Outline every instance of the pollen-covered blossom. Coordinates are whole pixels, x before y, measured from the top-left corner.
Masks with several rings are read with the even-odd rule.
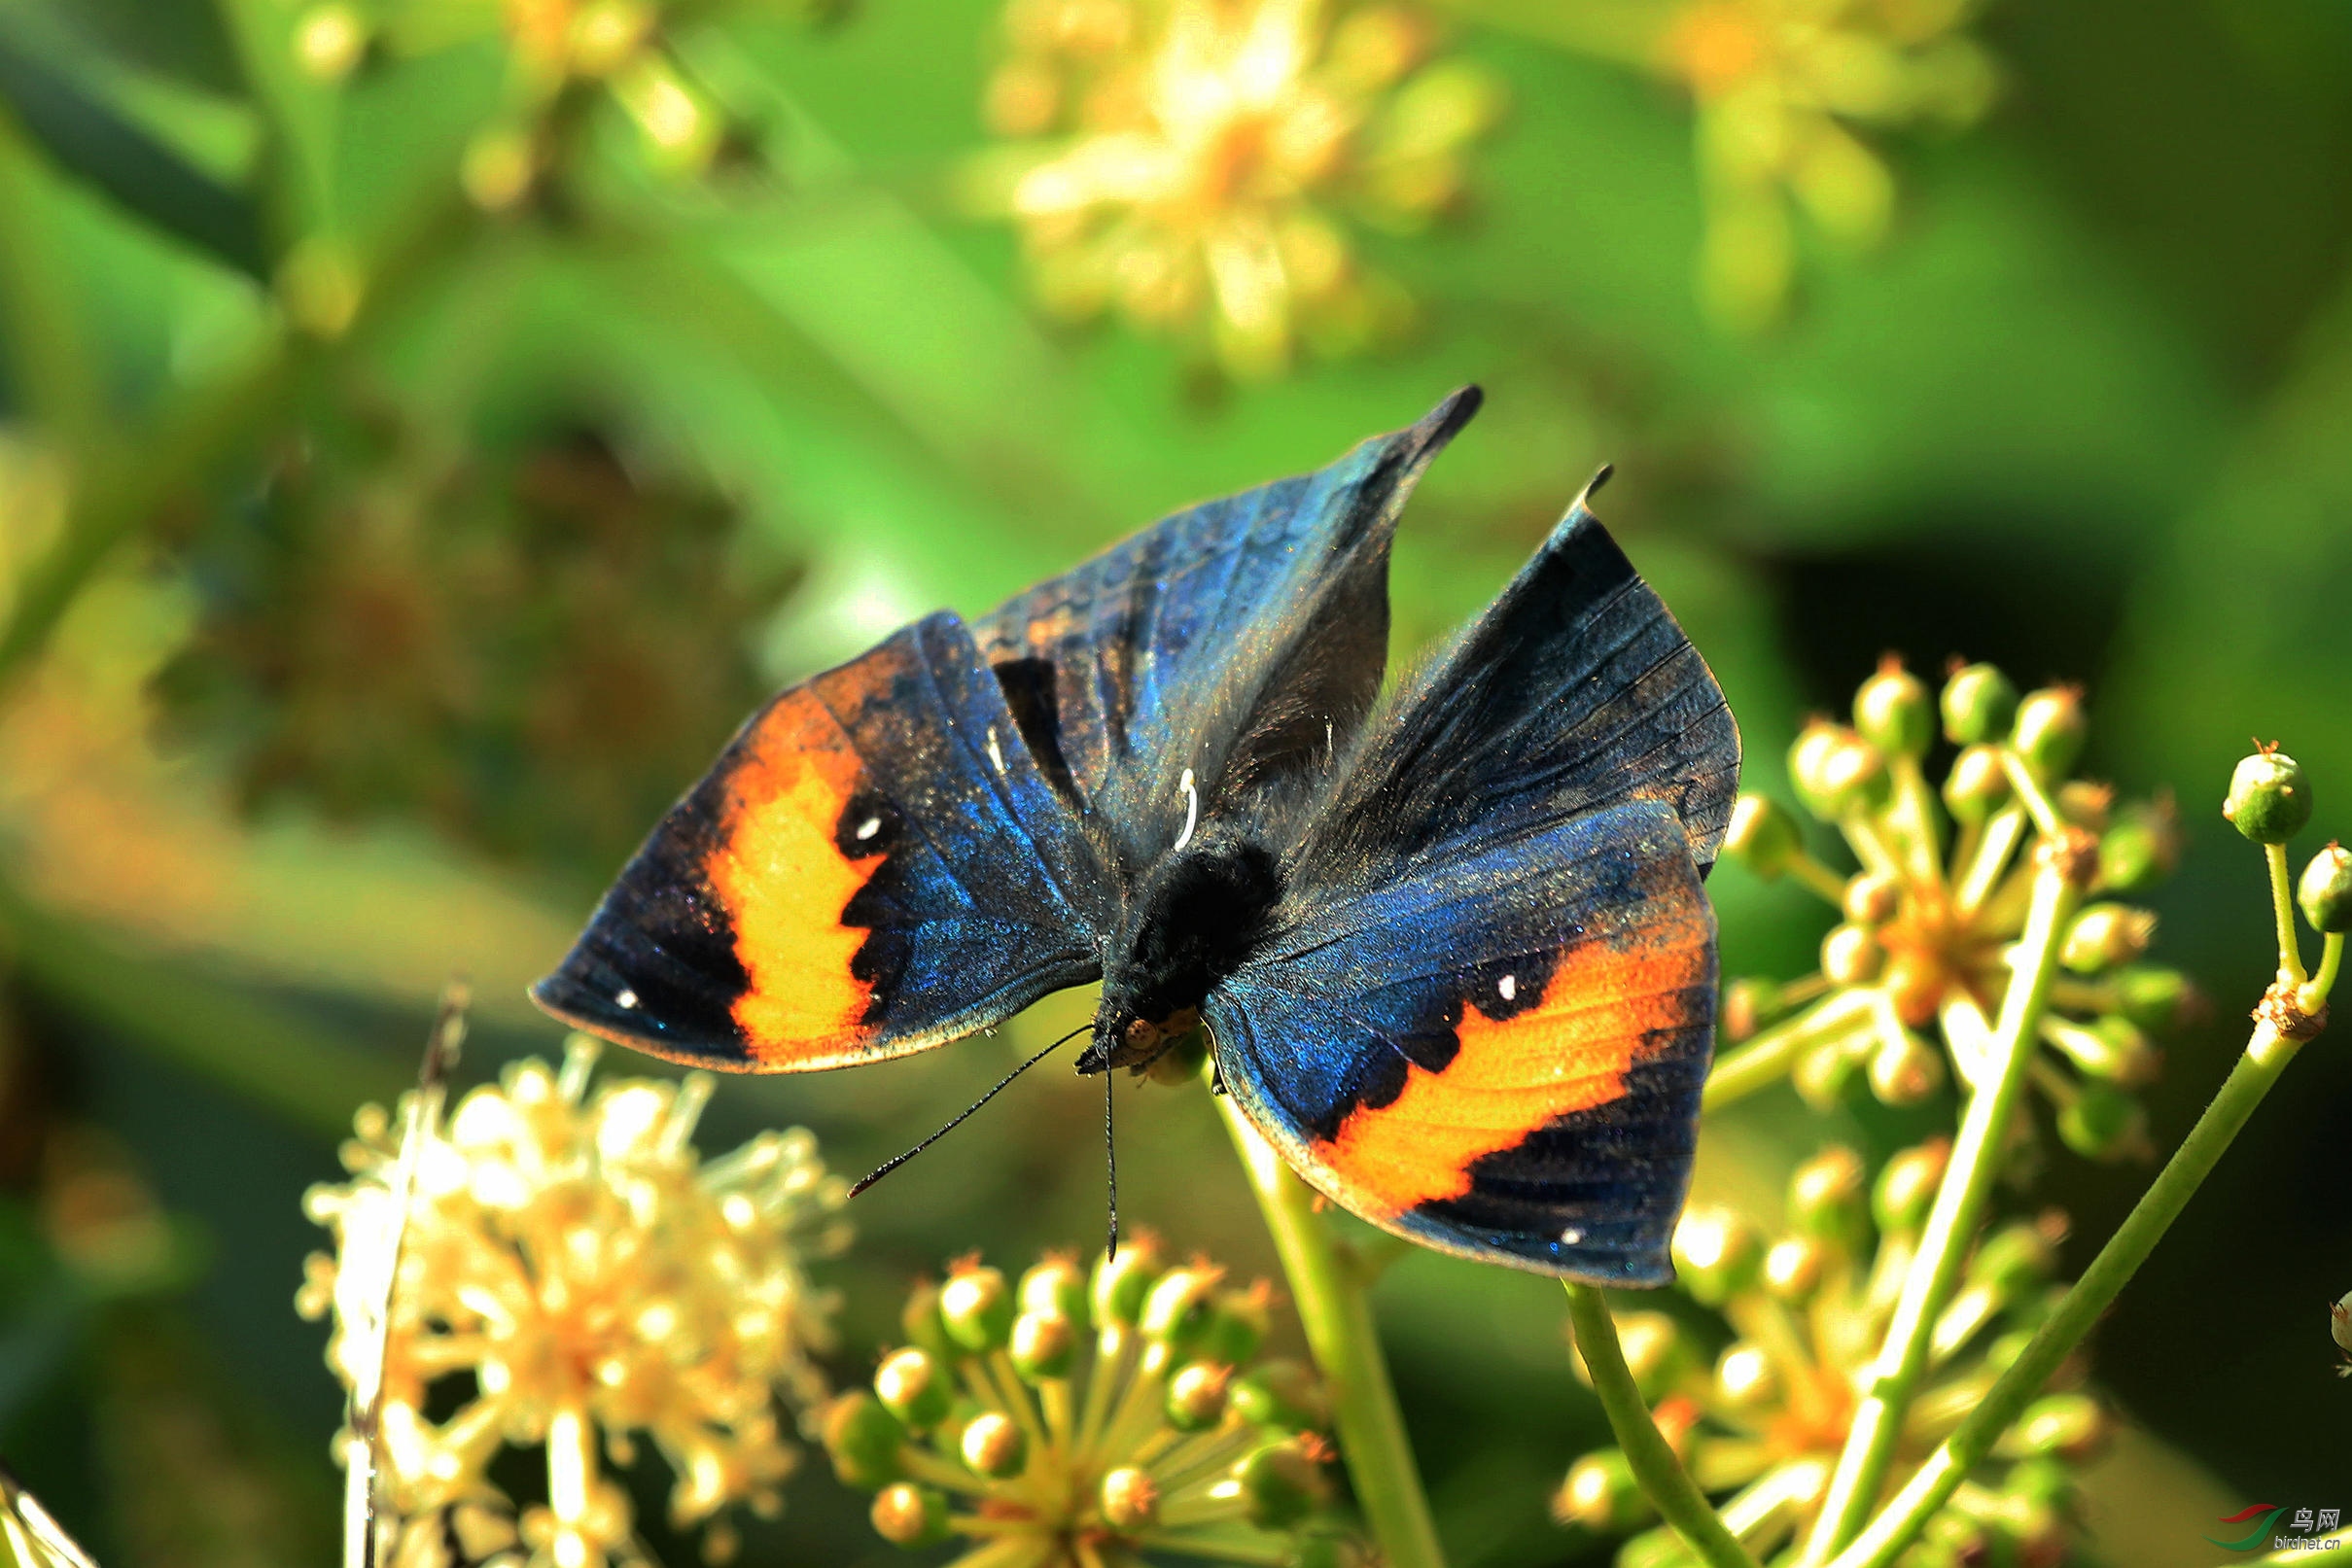
[[[1696,1206],[1684,1215],[1673,1241],[1680,1289],[1719,1313],[1732,1333],[1710,1366],[1695,1336],[1664,1312],[1630,1313],[1617,1320],[1628,1357],[1658,1422],[1701,1488],[1716,1496],[1725,1521],[1762,1560],[1812,1525],[1914,1254],[1948,1149],[1940,1141],[1896,1153],[1872,1181],[1855,1152],[1833,1145],[1798,1168],[1787,1199],[1788,1233],[1773,1239],[1732,1210]],[[1902,1561],[1909,1568],[1951,1568],[1983,1561],[2051,1566],[2066,1560],[2072,1539],[2072,1469],[2099,1451],[2111,1423],[2070,1363],[1999,1443],[1995,1461],[1964,1485]],[[2060,1222],[2052,1215],[1996,1226],[1980,1239],[1933,1331],[1927,1378],[1904,1424],[1901,1453],[1914,1462],[1958,1423],[2021,1349],[2059,1293],[2050,1284]],[[1601,1532],[1619,1532],[1655,1521],[1622,1452],[1607,1448],[1577,1460],[1555,1501],[1559,1516]],[[1664,1568],[1697,1561],[1663,1527],[1632,1537],[1617,1558],[1623,1568]]]
[[[1860,868],[1842,877],[1808,853],[1797,818],[1764,795],[1741,796],[1725,844],[1728,855],[1767,879],[1791,876],[1839,905],[1843,918],[1823,942],[1818,972],[1785,984],[1744,979],[1727,988],[1723,1019],[1728,1045],[1707,1092],[1720,1104],[1786,1074],[1807,1099],[1822,1107],[1862,1087],[1886,1103],[1914,1103],[1942,1087],[1947,1057],[1964,1082],[1975,1084],[2011,974],[2008,951],[2022,930],[2032,874],[2026,847],[2038,813],[2097,837],[2094,896],[2067,927],[2030,1080],[2051,1105],[2063,1142],[2100,1160],[2144,1155],[2149,1147],[2137,1093],[2161,1068],[2157,1037],[2173,1029],[2201,1004],[2181,974],[2142,963],[2156,918],[2111,895],[2142,893],[2164,878],[2177,855],[2178,833],[2169,800],[2118,805],[2109,786],[2067,778],[2086,739],[2081,694],[2064,686],[2019,695],[1998,670],[1983,664],[1954,668],[1940,697],[1944,738],[1957,748],[1939,792],[1921,768],[1936,737],[1938,699],[1891,657],[1856,695],[1852,728],[1816,719],[1791,749],[1790,778],[1812,816],[1842,831]],[[1929,1028],[1942,1034],[1943,1053],[1921,1036]]]
[[[1803,210],[1830,239],[1858,247],[1876,242],[1886,228],[1893,201],[1893,175],[1856,130],[1922,123],[1961,126],[1981,117],[1992,95],[1994,74],[1987,54],[1963,33],[1974,0],[1689,0],[1666,26],[1659,49],[1658,67],[1689,87],[1697,106],[1696,141],[1707,221],[1701,268],[1703,297],[1718,318],[1737,328],[1760,327],[1778,315],[1790,288],[1798,250],[1791,210]]]
[[[599,1462],[631,1463],[640,1436],[659,1449],[675,1478],[669,1512],[681,1527],[706,1522],[705,1551],[724,1556],[733,1536],[715,1516],[731,1504],[773,1515],[797,1457],[788,1427],[825,1394],[809,1353],[829,1343],[830,1298],[809,1284],[803,1263],[845,1244],[844,1184],[826,1173],[806,1132],[765,1132],[732,1154],[701,1164],[689,1140],[712,1081],[613,1080],[589,1092],[598,1046],[575,1035],[560,1072],[527,1060],[467,1096],[419,1152],[388,1320],[381,1414],[385,1488],[392,1511],[407,1520],[392,1560],[431,1563],[434,1539],[468,1530],[495,1546],[508,1507],[484,1475],[502,1446],[545,1447],[546,1502],[524,1505],[513,1519],[518,1551],[533,1565],[579,1568],[637,1560],[630,1503]],[[328,1359],[348,1384],[365,1384],[367,1267],[360,1261],[391,1232],[400,1121],[369,1105],[342,1156],[354,1179],[309,1192],[305,1209],[336,1234],[338,1257],[313,1256],[297,1305],[306,1316],[335,1315]],[[426,1413],[436,1387],[462,1376],[472,1386],[443,1419]]]
[[[1301,0],[1012,0],[1005,18],[1010,50],[987,90],[991,127],[1014,142],[986,199],[1018,222],[1039,299],[1053,313],[1080,321],[1115,311],[1140,327],[1205,348],[1231,374],[1259,377],[1282,370],[1301,345],[1342,354],[1381,336],[1408,307],[1398,288],[1362,265],[1349,228],[1352,221],[1401,232],[1418,229],[1457,201],[1466,180],[1466,149],[1498,120],[1502,89],[1485,71],[1437,53],[1433,25],[1408,6]]]
[[[871,1518],[885,1539],[914,1549],[962,1535],[972,1548],[954,1561],[964,1568],[1132,1568],[1169,1556],[1337,1567],[1361,1561],[1360,1549],[1330,1509],[1320,1390],[1299,1365],[1256,1358],[1267,1325],[1268,1288],[1230,1289],[1220,1269],[1199,1260],[1173,1269],[1148,1234],[1086,1270],[1071,1256],[1051,1254],[1014,1282],[973,1258],[956,1264],[943,1284],[919,1286],[904,1313],[910,1343],[883,1359],[870,1391],[846,1394],[826,1413],[825,1442],[841,1480],[876,1493]]]

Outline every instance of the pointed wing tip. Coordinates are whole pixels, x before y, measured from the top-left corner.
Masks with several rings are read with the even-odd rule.
[[[1613,476],[1615,466],[1611,463],[1602,463],[1571,505],[1571,515],[1579,511],[1592,516],[1591,505],[1592,499],[1603,489]]]
[[[1481,387],[1474,383],[1461,386],[1443,399],[1416,427],[1415,433],[1423,448],[1432,450],[1445,444],[1474,417],[1483,405],[1484,394]]]

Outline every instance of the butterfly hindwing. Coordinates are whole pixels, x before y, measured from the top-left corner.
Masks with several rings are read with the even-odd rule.
[[[1047,992],[1095,979],[1099,960],[1090,934],[1104,918],[1109,888],[1095,852],[1024,746],[1002,690],[956,616],[943,612],[908,628],[860,658],[785,692],[748,722],[710,772],[649,835],[560,968],[533,991],[541,1004],[571,1023],[678,1060],[749,1071],[814,1069],[902,1054],[993,1025]]]

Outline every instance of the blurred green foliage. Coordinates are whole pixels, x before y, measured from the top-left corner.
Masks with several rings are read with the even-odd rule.
[[[1147,310],[1078,328],[1038,312],[1040,238],[975,207],[997,78],[1017,51],[997,0],[866,0],[863,9],[498,0],[0,0],[0,1449],[105,1563],[310,1563],[333,1536],[334,1388],[289,1303],[313,1237],[297,1205],[358,1100],[398,1088],[443,976],[476,977],[487,1062],[552,1043],[521,1001],[642,828],[756,698],[944,602],[969,613],[1177,505],[1314,466],[1475,379],[1489,409],[1431,475],[1397,542],[1400,653],[1482,605],[1601,460],[1619,465],[1608,517],[1722,677],[1764,788],[1808,706],[1836,707],[1883,648],[2087,682],[2098,716],[2090,772],[2181,797],[2189,852],[2161,901],[2163,954],[2221,998],[2219,1023],[2175,1050],[2149,1111],[2167,1144],[2220,1078],[2266,965],[2259,865],[2231,849],[2215,808],[2249,733],[2282,741],[2311,770],[2325,829],[2352,774],[2352,16],[2331,0],[1824,7],[1863,63],[1957,39],[1989,72],[1989,99],[1904,97],[1792,64],[1780,0],[1445,0],[1396,33],[1507,112],[1425,144],[1459,180],[1387,227],[1322,214],[1324,163],[1218,215],[1251,228],[1307,215],[1284,266],[1330,239],[1401,307],[1297,359],[1169,329]],[[2094,1345],[2097,1376],[2137,1428],[2094,1483],[2093,1530],[2113,1562],[2204,1562],[2200,1527],[2253,1497],[2341,1503],[2351,1428],[2324,1309],[2352,1280],[2352,1223],[2337,1157],[2352,1070],[2323,1045],[2158,1254]],[[1456,1563],[1598,1561],[1603,1543],[1554,1526],[1543,1499],[1600,1425],[1560,1344],[1558,1295],[1538,1280],[1415,1256],[1383,1286],[1384,1327]],[[860,1381],[910,1275],[974,1246],[1009,1256],[1096,1236],[1102,1193],[1088,1093],[1040,1080],[859,1202],[838,1379]],[[728,1084],[709,1116],[711,1146],[799,1121],[854,1170],[934,1126],[1076,1005],[1064,999],[998,1039],[866,1072]],[[1187,1247],[1264,1272],[1267,1245],[1201,1097],[1138,1089],[1122,1202]],[[1828,922],[1793,889],[1718,876],[1728,972],[1798,973]],[[1773,1191],[1818,1128],[1777,1090],[1714,1132],[1701,1191]],[[888,1561],[852,1498],[812,1471],[747,1561]],[[2077,1268],[2143,1178],[2056,1156]],[[1863,1106],[1839,1132],[1883,1153],[1925,1126]],[[1741,161],[1733,138],[1843,137],[1822,157]],[[1773,181],[1808,221],[1755,235]],[[1786,68],[1753,87],[1727,37]]]

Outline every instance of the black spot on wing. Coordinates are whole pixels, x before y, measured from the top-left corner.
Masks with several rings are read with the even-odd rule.
[[[1063,798],[1075,806],[1082,806],[1079,789],[1064,750],[1055,669],[1047,658],[1031,656],[1001,660],[992,666],[1019,733],[1019,737],[1049,785]]]

